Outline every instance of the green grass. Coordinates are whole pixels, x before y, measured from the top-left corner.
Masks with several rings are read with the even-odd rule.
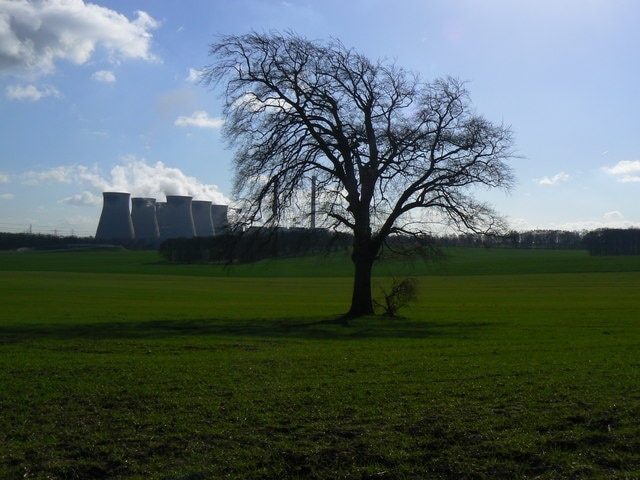
[[[351,261],[345,253],[299,258],[286,258],[241,265],[178,265],[166,263],[156,251],[116,251],[28,252],[24,253],[0,252],[0,271],[20,271],[98,273],[136,273],[154,275],[174,275],[259,278],[266,277],[350,277],[353,273]],[[538,273],[565,273],[625,271],[640,271],[640,256],[612,257],[589,256],[585,250],[536,250],[457,248],[444,248],[445,260],[430,261],[387,255],[375,264],[374,271],[377,276],[414,275],[472,275]]]
[[[86,253],[0,257],[0,478],[68,479],[73,478],[179,479],[238,478],[614,478],[640,478],[640,324],[640,269],[631,267],[637,259],[595,259],[590,272],[584,266],[593,260],[579,253],[460,250],[446,263],[430,265],[385,262],[386,274],[432,268],[431,275],[421,273],[419,301],[401,319],[363,318],[344,326],[335,320],[348,306],[350,279],[337,259],[326,260],[337,276],[285,276],[319,264],[318,258],[253,267],[255,273],[222,274],[216,267],[163,265],[147,253],[100,252],[94,264]],[[492,265],[500,255],[505,265]],[[379,275],[377,286],[389,280]]]

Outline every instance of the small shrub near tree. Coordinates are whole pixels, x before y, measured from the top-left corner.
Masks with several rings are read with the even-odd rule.
[[[417,299],[418,289],[418,283],[416,278],[410,277],[401,279],[394,278],[389,288],[382,291],[382,298],[374,301],[375,306],[380,309],[383,315],[390,317],[396,317],[400,309],[405,307]]]

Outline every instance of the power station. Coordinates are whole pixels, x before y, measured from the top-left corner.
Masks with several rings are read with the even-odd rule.
[[[215,233],[220,234],[224,233],[229,227],[228,220],[228,205],[223,205],[211,204],[211,215]]]
[[[182,237],[186,238],[211,236],[225,232],[228,226],[228,205],[213,205],[211,201],[193,200],[192,196],[166,195],[167,202],[157,202],[154,198],[140,197],[131,198],[130,193],[120,192],[103,192],[103,207],[95,237],[100,240],[112,241],[139,240],[154,242],[160,240]]]
[[[156,200],[153,198],[134,197],[132,201],[131,219],[132,219],[135,236],[136,239],[141,239],[155,241],[159,238],[159,230],[156,212]]]
[[[134,230],[129,208],[130,198],[130,194],[121,192],[103,192],[103,207],[96,233],[96,238],[104,240],[131,240],[135,238]]]
[[[212,202],[203,200],[192,200],[192,210],[193,218],[196,234],[199,237],[207,237],[215,235],[215,230],[212,219],[211,212]]]
[[[192,197],[188,196],[174,195],[166,195],[167,202],[163,210],[161,236],[162,239],[173,238],[191,238],[196,236],[192,213]]]

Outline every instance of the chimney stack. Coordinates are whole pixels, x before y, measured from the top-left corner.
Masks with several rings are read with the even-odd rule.
[[[134,230],[129,207],[130,199],[130,194],[122,192],[103,192],[103,207],[100,218],[95,237],[100,240],[131,240],[135,238]]]
[[[191,238],[196,236],[192,212],[192,196],[166,195],[167,203],[158,212],[161,219],[161,237],[165,239],[168,238]]]
[[[228,205],[220,205],[212,204],[211,207],[211,213],[213,224],[214,231],[216,235],[220,235],[225,233],[228,229]]]
[[[215,234],[211,211],[212,202],[204,200],[194,200],[192,203],[192,209],[194,224],[197,237],[209,237]]]
[[[135,233],[136,239],[152,240],[156,241],[159,237],[159,229],[156,214],[156,202],[154,198],[133,197],[132,200],[132,206],[131,217]]]

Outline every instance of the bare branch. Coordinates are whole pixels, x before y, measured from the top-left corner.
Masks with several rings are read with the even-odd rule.
[[[472,196],[476,187],[509,189],[514,181],[507,163],[513,156],[511,131],[507,126],[494,124],[473,111],[465,84],[453,77],[427,82],[389,62],[371,60],[336,41],[322,42],[309,41],[290,32],[253,33],[221,37],[209,50],[215,61],[203,70],[205,85],[223,85],[225,123],[224,135],[235,152],[234,194],[243,201],[243,214],[247,223],[279,224],[286,218],[283,212],[295,207],[311,176],[320,179],[317,190],[322,208],[318,210],[332,226],[347,228],[354,233],[354,261],[362,255],[371,261],[388,236],[398,232],[409,232],[419,235],[429,234],[428,225],[417,220],[425,211],[445,220],[452,226],[477,232],[489,232],[503,227],[504,223],[493,210]]]

